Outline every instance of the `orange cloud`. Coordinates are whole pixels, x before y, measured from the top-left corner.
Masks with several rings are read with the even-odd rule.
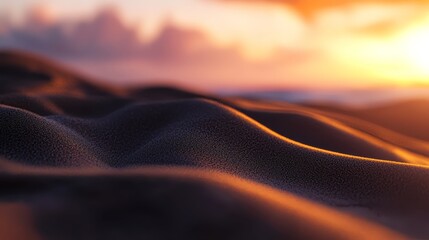
[[[225,1],[237,1],[253,3],[275,3],[287,5],[293,8],[299,12],[306,17],[310,17],[321,10],[348,6],[356,4],[425,4],[429,3],[425,0],[267,0],[222,0]]]

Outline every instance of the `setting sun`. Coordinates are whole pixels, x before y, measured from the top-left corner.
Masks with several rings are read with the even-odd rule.
[[[412,66],[413,64],[416,74],[420,74],[422,78],[427,78],[429,82],[429,30],[429,24],[427,21],[426,24],[416,27],[410,29],[405,31],[400,39],[399,44],[402,49],[407,60]]]
[[[0,8],[0,240],[160,239],[240,239],[253,240],[298,239],[375,239],[380,240],[429,239],[429,0],[72,0],[2,0]]]

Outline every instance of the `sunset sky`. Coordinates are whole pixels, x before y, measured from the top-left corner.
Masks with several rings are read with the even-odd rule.
[[[113,83],[131,85],[146,83],[171,83],[205,89],[245,89],[300,88],[327,89],[408,86],[429,86],[429,4],[424,1],[381,0],[377,1],[301,0],[276,0],[268,1],[246,0],[124,0],[120,1],[88,0],[63,1],[57,0],[36,1],[31,0],[0,1],[0,47],[30,50],[60,60],[76,69],[93,76],[107,79]]]

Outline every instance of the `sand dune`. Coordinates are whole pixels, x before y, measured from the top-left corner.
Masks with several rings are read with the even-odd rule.
[[[156,87],[133,90],[119,90],[97,85],[82,77],[47,61],[21,53],[5,52],[0,54],[0,80],[2,84],[0,99],[0,163],[2,188],[0,210],[21,231],[1,230],[7,237],[26,231],[25,239],[177,239],[381,239],[428,238],[429,186],[425,183],[429,180],[428,155],[424,153],[424,140],[420,150],[399,133],[391,142],[387,136],[396,129],[385,130],[368,119],[324,109],[283,103],[272,103],[233,98],[223,99],[166,87]],[[20,215],[14,215],[14,208],[19,209]]]
[[[411,131],[406,130],[410,128],[416,128],[414,125],[419,116],[427,110],[423,108],[419,108],[412,112],[405,111],[403,114],[409,117],[407,122],[403,117],[402,122],[395,119],[397,118],[391,118],[385,117],[383,121],[381,118],[379,123],[374,122],[367,118],[365,114],[361,116],[357,115],[357,113],[353,113],[352,109],[347,110],[341,107],[335,106],[316,105],[312,103],[311,110],[320,113],[333,119],[336,119],[353,128],[358,129],[382,140],[412,151],[421,154],[425,156],[429,156],[429,141],[413,137]],[[400,132],[392,129],[391,125],[397,125],[398,130],[402,129]],[[426,130],[425,126],[422,124],[419,126],[423,129],[420,131],[424,134]],[[389,122],[389,126],[384,126],[383,122]],[[365,109],[355,110],[358,111],[366,111]],[[415,101],[407,101],[406,102],[412,103]]]
[[[429,101],[425,99],[411,99],[413,100],[408,100],[393,102],[378,106],[347,108],[336,105],[327,106],[320,104],[310,104],[310,106],[317,108],[335,112],[342,113],[377,124],[407,136],[427,141],[429,140],[429,132],[426,127],[429,120],[429,109],[428,107]]]

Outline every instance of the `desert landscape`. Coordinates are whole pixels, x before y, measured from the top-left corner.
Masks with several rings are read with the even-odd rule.
[[[0,145],[1,167],[0,235],[2,239],[313,239],[383,239],[428,238],[429,187],[426,183],[429,179],[429,136],[424,124],[429,114],[425,100],[390,103],[381,107],[350,110],[335,106],[266,101],[239,97],[217,97],[164,86],[156,86],[130,90],[98,85],[86,78],[40,56],[14,51],[4,51],[0,53],[1,103],[0,123],[1,135]]]
[[[429,1],[418,0],[140,0],[15,0],[0,2],[0,240],[138,240],[191,239],[202,240],[352,239],[363,240],[429,239]]]

